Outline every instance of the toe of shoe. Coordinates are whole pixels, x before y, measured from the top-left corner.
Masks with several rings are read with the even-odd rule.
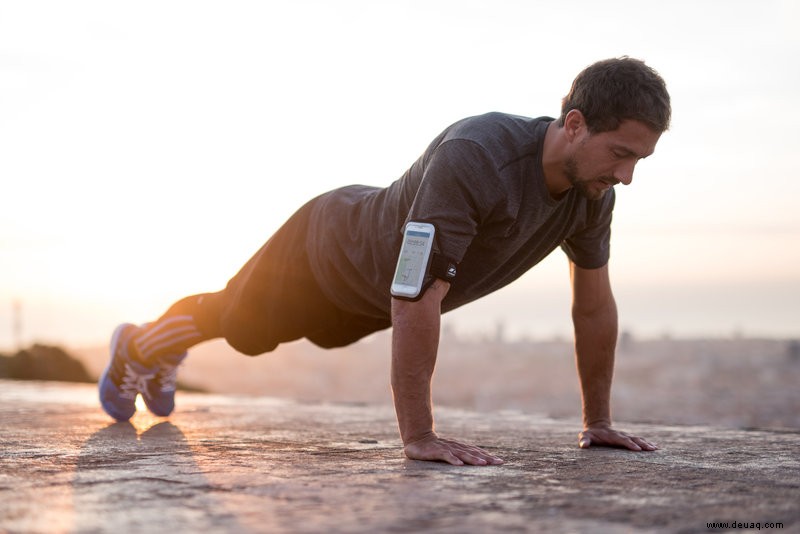
[[[125,407],[121,407],[111,399],[101,397],[101,406],[107,414],[119,422],[124,422],[129,420],[135,413],[135,404],[132,410]]]
[[[174,410],[175,405],[174,403],[174,399],[149,399],[145,398],[145,404],[150,412],[159,417],[168,417]]]
[[[108,378],[105,372],[98,383],[100,404],[106,413],[118,421],[126,421],[130,419],[136,411],[134,401],[121,397],[117,388]]]

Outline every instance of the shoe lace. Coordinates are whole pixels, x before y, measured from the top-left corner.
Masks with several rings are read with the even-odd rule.
[[[147,386],[149,381],[155,377],[155,373],[145,374],[138,372],[127,363],[125,365],[125,373],[122,379],[120,396],[134,401],[137,394],[141,392],[145,397],[150,398],[150,394]]]
[[[177,365],[162,364],[159,373],[159,380],[162,392],[171,392],[176,390],[177,386]]]

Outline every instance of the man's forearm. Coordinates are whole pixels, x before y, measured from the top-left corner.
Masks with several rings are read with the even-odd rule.
[[[433,434],[433,422],[431,392],[431,384],[438,348],[440,324],[440,303],[449,286],[447,283],[437,280],[417,303],[394,299],[392,306],[393,334],[392,341],[392,359],[391,380],[394,402],[400,431],[404,444],[412,443]]]
[[[406,444],[424,438],[433,432],[433,422],[431,392],[431,383],[438,345],[438,327],[426,325],[403,324],[394,326],[392,345],[392,360],[391,381],[395,408],[402,440]]]
[[[611,413],[610,402],[618,327],[616,307],[612,297],[606,305],[589,313],[582,313],[576,310],[572,312],[575,331],[576,362],[581,386],[584,427],[601,424],[611,425]]]

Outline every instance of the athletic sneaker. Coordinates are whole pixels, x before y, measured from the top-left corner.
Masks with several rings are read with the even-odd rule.
[[[156,378],[159,369],[155,367],[148,367],[132,359],[128,353],[128,345],[132,336],[137,330],[137,326],[125,323],[117,327],[112,336],[110,347],[110,361],[99,380],[99,394],[102,407],[109,415],[118,421],[126,421],[132,417],[136,410],[135,401],[137,393],[150,390],[149,383]]]
[[[157,371],[153,380],[148,382],[146,390],[140,390],[144,401],[149,410],[154,414],[158,416],[165,417],[171,414],[175,406],[174,399],[177,382],[177,368],[187,356],[187,351],[179,354],[161,356],[158,360]]]

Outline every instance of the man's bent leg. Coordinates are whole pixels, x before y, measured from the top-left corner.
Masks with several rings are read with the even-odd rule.
[[[230,281],[224,291],[188,297],[177,302],[157,321],[138,327],[127,325],[123,328],[124,336],[118,336],[112,346],[112,361],[123,362],[109,368],[129,369],[124,365],[130,360],[145,366],[123,393],[139,390],[151,411],[159,415],[168,415],[174,407],[176,369],[186,356],[187,349],[205,340],[222,336],[235,350],[248,355],[256,355],[272,351],[281,343],[307,337],[321,346],[341,346],[380,328],[358,324],[356,335],[340,311],[326,298],[311,272],[306,247],[307,224],[315,201],[311,201],[295,213],[264,245]],[[105,396],[115,399],[114,386],[122,381],[126,375],[117,372],[103,377],[100,391],[112,391]],[[130,418],[132,402],[123,397],[124,410],[116,411]]]

